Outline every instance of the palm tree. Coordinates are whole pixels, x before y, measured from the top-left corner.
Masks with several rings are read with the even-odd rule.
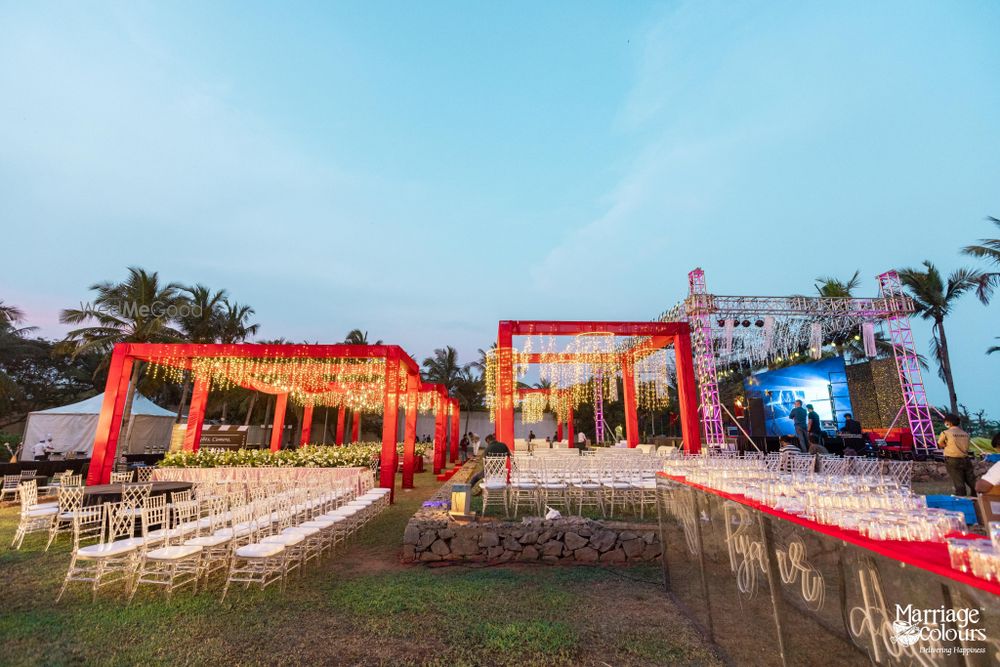
[[[4,369],[2,365],[4,361],[11,361],[31,350],[31,346],[24,336],[30,332],[35,331],[37,327],[21,327],[15,326],[23,321],[24,313],[19,307],[5,303],[0,299],[0,399],[6,399],[21,393],[19,388],[13,379]]]
[[[89,289],[97,293],[90,307],[63,310],[60,315],[61,323],[76,325],[95,320],[96,326],[82,327],[70,331],[60,345],[61,349],[70,352],[73,358],[85,352],[96,352],[108,355],[117,343],[150,343],[183,341],[183,334],[172,326],[172,316],[185,302],[180,292],[181,286],[175,283],[162,284],[156,272],[151,273],[136,267],[128,267],[128,279],[120,283],[106,281],[92,285]],[[131,430],[131,409],[141,364],[137,362],[133,364],[122,420],[128,425],[125,440],[127,449]]]
[[[6,304],[0,299],[0,324],[9,325],[18,322],[23,321],[24,317],[23,311],[19,307],[12,305]]]
[[[980,273],[967,269],[959,269],[953,272],[945,282],[936,266],[926,259],[923,263],[924,269],[905,268],[899,271],[900,278],[913,300],[917,312],[922,318],[933,321],[931,348],[931,353],[937,360],[939,367],[939,375],[946,384],[948,389],[951,412],[958,413],[958,401],[954,383],[947,338],[944,326],[944,321],[957,301],[963,294],[977,285],[981,278]]]
[[[187,341],[195,343],[214,343],[221,334],[222,322],[221,309],[227,298],[225,290],[212,291],[203,285],[199,284],[193,286],[180,288],[186,293],[187,313],[179,319],[179,327]],[[176,422],[179,422],[191,388],[190,374],[186,373],[182,388],[182,392],[177,411]]]
[[[465,373],[469,370],[470,364],[461,365],[458,361],[458,354],[454,347],[448,346],[444,348],[435,349],[432,357],[427,357],[423,361],[424,374],[428,382],[446,385],[450,395],[454,396],[455,392]]]
[[[221,322],[219,328],[218,339],[219,343],[230,344],[241,343],[254,336],[258,333],[260,327],[258,323],[249,324],[250,317],[255,314],[255,310],[250,306],[232,302],[225,298],[222,303]]]
[[[252,307],[223,298],[219,321],[217,338],[219,343],[226,344],[235,344],[244,342],[249,338],[256,335],[261,325],[256,323],[250,324],[250,318],[255,312]],[[225,421],[228,409],[228,400],[223,396],[221,418]],[[248,414],[253,408],[257,399],[252,398]],[[256,397],[256,391],[252,395]]]
[[[345,338],[344,344],[357,345],[382,345],[383,343],[382,339],[377,340],[373,343],[370,343],[368,339],[368,332],[356,328],[350,331]]]
[[[846,282],[830,277],[817,277],[815,286],[820,297],[851,298],[855,289],[860,285],[859,271],[855,271],[852,277]]]
[[[992,354],[998,352],[1000,352],[1000,345],[994,345],[996,346],[992,346],[987,350],[987,354]],[[1000,340],[1000,337],[997,337],[997,340]]]
[[[985,260],[1000,268],[1000,239],[980,239],[978,244],[964,247],[962,253]],[[988,304],[994,288],[1000,284],[1000,271],[982,272],[976,285],[978,297],[984,304]],[[1000,228],[1000,219],[991,216],[986,219]]]

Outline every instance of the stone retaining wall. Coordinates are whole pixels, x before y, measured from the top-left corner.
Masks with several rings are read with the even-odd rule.
[[[932,461],[914,461],[912,471],[912,482],[919,482],[941,481],[945,482],[950,481],[947,472],[944,462]],[[973,466],[975,474],[977,478],[982,476],[993,464],[982,459],[974,460]]]
[[[483,562],[533,561],[593,563],[620,563],[655,561],[659,559],[661,551],[656,525],[593,520],[576,517],[569,517],[552,520],[530,517],[517,522],[487,518],[469,523],[459,523],[452,520],[444,508],[423,507],[410,519],[404,532],[402,562],[468,561]],[[431,501],[439,502],[450,498],[452,483],[467,483],[476,470],[475,462],[469,462],[432,496]]]

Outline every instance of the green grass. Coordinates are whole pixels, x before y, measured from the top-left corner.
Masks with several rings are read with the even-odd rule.
[[[224,604],[218,601],[222,582],[217,578],[206,592],[179,591],[170,603],[158,593],[140,591],[133,605],[126,607],[119,587],[105,588],[92,605],[84,587],[72,588],[58,605],[53,602],[70,559],[65,538],[46,554],[43,535],[30,535],[20,553],[8,549],[18,517],[16,507],[0,508],[0,570],[4,584],[0,594],[0,664],[7,665],[317,665],[598,665],[721,664],[664,595],[658,568],[647,566],[619,569],[573,566],[513,565],[498,567],[463,565],[432,567],[399,564],[398,557],[404,523],[437,486],[430,474],[417,475],[417,490],[397,493],[397,503],[334,555],[290,580],[284,593],[275,586],[264,591],[233,589]]]

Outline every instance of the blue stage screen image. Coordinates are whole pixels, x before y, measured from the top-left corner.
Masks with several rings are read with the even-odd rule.
[[[828,359],[755,374],[745,380],[744,385],[748,396],[763,398],[766,434],[770,436],[794,435],[794,425],[788,415],[796,400],[802,400],[804,405],[812,404],[820,417],[823,429],[828,432],[833,432],[844,423],[844,414],[852,412],[843,357],[834,357]]]

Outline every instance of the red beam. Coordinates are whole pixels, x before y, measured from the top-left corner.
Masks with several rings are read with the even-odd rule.
[[[540,334],[557,335],[571,335],[587,333],[606,333],[618,336],[665,336],[670,337],[688,330],[688,324],[683,322],[633,322],[567,321],[501,321],[500,326],[508,326],[512,335],[536,335]]]
[[[199,450],[209,389],[209,382],[205,380],[196,378],[193,387],[191,400],[188,413],[188,418],[183,447],[184,451],[195,452]]]
[[[284,423],[288,397],[288,393],[283,393],[276,396],[274,416],[270,444],[270,451],[278,451],[282,448],[282,444],[284,431]]]

